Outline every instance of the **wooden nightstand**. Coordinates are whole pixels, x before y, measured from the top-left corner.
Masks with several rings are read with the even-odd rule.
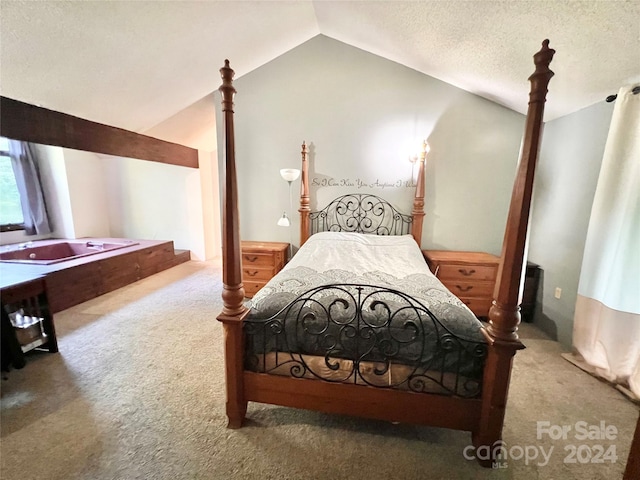
[[[250,298],[272,278],[277,273],[283,268],[288,259],[289,244],[280,242],[265,242],[241,241],[242,258],[243,280],[245,291],[245,296]]]
[[[499,262],[499,257],[487,253],[479,252],[446,251],[430,250],[423,250],[423,254],[431,270],[442,283],[453,293],[457,296],[479,317],[487,317],[493,299],[493,295]]]

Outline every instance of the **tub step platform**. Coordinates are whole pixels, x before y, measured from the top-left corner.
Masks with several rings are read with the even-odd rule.
[[[191,259],[190,251],[188,250],[180,250],[176,249],[174,253],[175,256],[174,259],[175,264],[173,266],[190,261]]]
[[[172,241],[159,241],[116,239],[90,239],[97,241],[125,241],[131,243],[131,246],[48,264],[37,264],[0,262],[0,276],[4,288],[13,284],[44,277],[50,310],[55,313],[122,287],[154,274],[190,260],[190,252],[186,250],[176,250]]]
[[[172,241],[140,241],[138,245],[123,249],[69,262],[55,264],[55,268],[46,273],[46,282],[51,311],[55,313],[104,294],[135,282],[141,279],[190,260],[190,251],[176,251]]]

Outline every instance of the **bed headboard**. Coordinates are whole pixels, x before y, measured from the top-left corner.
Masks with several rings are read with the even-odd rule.
[[[300,245],[304,244],[310,235],[323,231],[341,231],[382,235],[398,235],[411,234],[420,246],[421,241],[424,212],[424,174],[427,150],[427,144],[424,140],[418,164],[418,171],[412,211],[410,215],[402,213],[385,200],[373,194],[363,194],[357,193],[343,195],[333,200],[321,210],[312,212],[310,208],[310,202],[308,150],[304,141],[302,145],[302,165],[300,205]]]
[[[333,200],[324,209],[309,213],[311,234],[326,231],[339,231],[381,235],[402,235],[411,233],[412,216],[401,213],[385,200],[375,195],[369,194],[356,194],[343,195]]]

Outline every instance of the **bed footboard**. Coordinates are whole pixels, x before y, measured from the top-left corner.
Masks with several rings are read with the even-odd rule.
[[[356,284],[337,284],[316,287],[300,295],[279,311],[267,318],[247,318],[244,322],[245,344],[245,369],[257,372],[342,383],[406,390],[418,393],[435,393],[470,398],[480,397],[484,362],[487,352],[487,344],[482,341],[478,325],[471,323],[469,337],[454,333],[447,326],[447,318],[462,313],[458,307],[448,305],[439,313],[440,319],[418,300],[402,292],[388,288]]]

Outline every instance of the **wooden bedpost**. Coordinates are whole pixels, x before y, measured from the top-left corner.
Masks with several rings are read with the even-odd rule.
[[[640,478],[640,417],[639,415],[636,425],[634,436],[630,448],[625,469],[623,480],[630,480]]]
[[[300,209],[299,207],[300,219],[300,246],[302,246],[310,236],[310,226],[309,222],[310,210],[310,202],[309,179],[308,148],[303,140],[301,153],[302,157],[301,178]]]
[[[427,143],[425,139],[423,142],[419,161],[416,187],[413,204],[411,233],[417,244],[421,247],[421,242],[423,226],[423,220],[425,215],[424,210],[425,180],[425,173],[427,150]]]
[[[520,159],[512,195],[506,226],[498,278],[494,292],[494,301],[489,313],[490,326],[486,329],[492,338],[505,342],[519,342],[516,331],[520,320],[519,306],[521,299],[521,283],[526,245],[527,234],[535,168],[542,136],[543,116],[548,84],[554,73],[548,68],[555,52],[548,47],[549,41],[545,39],[542,49],[533,57],[537,69],[529,78],[531,85],[530,98]]]
[[[492,306],[489,311],[489,326],[483,331],[490,345],[486,362],[483,386],[483,402],[479,428],[473,434],[473,440],[476,447],[483,445],[493,446],[501,438],[513,357],[517,350],[524,348],[517,335],[517,327],[520,322],[521,282],[526,249],[527,231],[535,168],[541,141],[544,108],[548,84],[554,73],[548,68],[555,51],[549,48],[549,41],[545,40],[540,51],[534,55],[535,71],[529,78],[531,85],[530,98],[526,121],[522,150],[507,220],[501,258]]]
[[[217,319],[223,323],[225,338],[225,360],[227,399],[226,408],[229,428],[240,428],[245,415],[247,406],[243,389],[243,339],[242,322],[249,310],[243,305],[244,295],[244,287],[242,281],[242,275],[238,199],[235,157],[233,106],[233,98],[236,91],[232,84],[234,72],[229,65],[229,61],[225,59],[225,65],[220,71],[223,82],[219,89],[222,94],[222,105],[224,129],[224,150],[225,160],[224,164],[222,236],[223,259],[223,289],[222,293],[223,309]]]

